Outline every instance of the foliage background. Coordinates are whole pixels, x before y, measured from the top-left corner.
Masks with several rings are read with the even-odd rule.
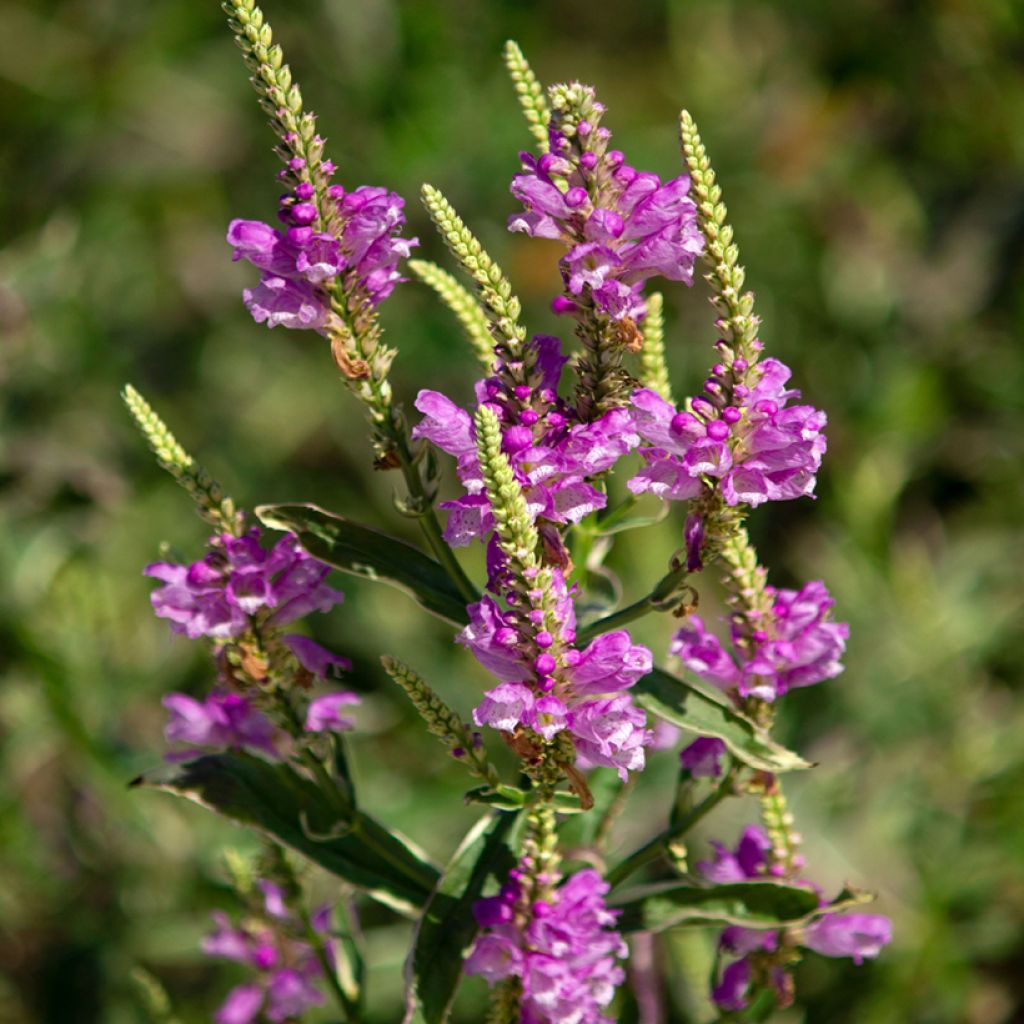
[[[441,186],[516,281],[538,331],[558,329],[544,307],[556,284],[553,252],[503,229],[517,150],[530,144],[499,59],[503,39],[517,37],[544,81],[577,77],[596,84],[630,162],[668,176],[678,173],[674,120],[683,103],[695,114],[721,178],[771,350],[792,364],[806,397],[830,412],[829,449],[818,502],[784,503],[751,520],[777,583],[824,577],[854,630],[844,677],[787,699],[782,737],[823,765],[790,786],[816,878],[869,884],[896,923],[896,945],[875,965],[809,960],[797,978],[803,1008],[778,1017],[788,1022],[1011,1022],[1024,1016],[1024,746],[1019,664],[1024,363],[1024,10],[1010,0],[847,0],[667,0],[603,7],[578,0],[464,3],[454,0],[268,1],[268,13],[348,184],[384,183],[403,193],[426,256],[442,256],[414,196],[422,180]],[[305,498],[409,533],[390,503],[393,481],[369,470],[361,420],[317,340],[251,324],[238,297],[247,273],[231,264],[222,234],[231,216],[270,217],[277,192],[269,138],[215,1],[9,0],[0,3],[0,247],[0,378],[4,391],[0,448],[0,850],[0,1021],[144,1021],[128,974],[141,964],[165,983],[184,1022],[207,1020],[234,976],[196,953],[210,907],[229,904],[220,852],[247,839],[196,809],[124,785],[161,756],[161,693],[205,686],[203,658],[150,616],[141,570],[163,538],[194,557],[205,535],[182,493],[151,464],[118,403],[118,386],[132,380],[242,503]],[[442,856],[473,817],[457,798],[464,780],[423,735],[376,665],[382,649],[411,660],[464,710],[472,705],[483,675],[403,598],[347,582],[348,601],[316,634],[356,659],[356,683],[368,696],[356,749],[365,802]],[[384,320],[401,349],[394,383],[407,400],[424,384],[466,396],[474,368],[446,313],[413,283],[388,303]],[[668,290],[671,354],[679,394],[698,386],[714,335],[704,286]],[[402,925],[370,918],[375,1021],[395,1021]],[[675,544],[675,521],[620,550],[617,567],[652,581]],[[653,829],[672,762],[664,754],[636,798]],[[669,625],[655,621],[641,635],[660,651]],[[740,808],[713,826],[730,839],[743,818]],[[673,1020],[700,1019],[700,1009],[681,999]]]

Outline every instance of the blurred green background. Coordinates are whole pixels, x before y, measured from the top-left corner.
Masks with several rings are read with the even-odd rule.
[[[843,677],[786,699],[781,736],[822,766],[788,784],[814,876],[832,889],[845,880],[875,889],[896,927],[896,943],[873,965],[811,959],[798,972],[799,1005],[779,1021],[1001,1024],[1024,1019],[1024,711],[1020,699],[1024,407],[1024,8],[1012,0],[678,1],[599,5],[575,0],[463,3],[452,0],[268,0],[267,12],[347,183],[386,184],[404,194],[421,255],[446,261],[414,196],[423,180],[442,188],[517,284],[535,331],[560,329],[545,307],[556,287],[555,250],[503,231],[517,151],[531,143],[499,59],[503,40],[517,37],[545,82],[579,78],[596,84],[618,144],[636,167],[678,174],[675,119],[682,104],[696,116],[720,176],[770,350],[794,366],[797,386],[831,417],[819,499],[760,510],[750,525],[778,584],[825,578],[853,632]],[[141,965],[165,983],[183,1023],[208,1019],[237,974],[197,954],[210,907],[232,905],[221,862],[225,845],[251,846],[241,832],[160,794],[129,792],[125,782],[161,759],[162,692],[208,685],[203,655],[151,617],[142,569],[163,539],[195,558],[206,534],[185,497],[150,461],[118,402],[118,387],[133,381],[242,504],[303,498],[412,536],[390,503],[395,480],[370,470],[363,423],[317,338],[254,326],[238,294],[251,275],[231,261],[222,236],[230,217],[272,218],[277,187],[270,139],[216,0],[3,0],[0,4],[0,317],[3,408],[0,432],[0,850],[0,1022],[145,1021],[128,975]],[[348,603],[314,626],[318,637],[355,658],[357,686],[367,694],[355,747],[364,802],[442,857],[475,816],[458,798],[465,780],[423,734],[376,664],[384,650],[411,661],[465,712],[484,683],[483,673],[404,597],[347,581]],[[384,321],[400,352],[393,383],[406,402],[425,384],[465,399],[476,367],[447,314],[418,283],[405,285],[385,307]],[[671,358],[678,395],[700,386],[714,336],[705,286],[667,288]],[[383,914],[368,917],[374,1023],[397,1021],[404,925]],[[662,570],[681,525],[677,507],[670,523],[626,543],[613,560],[634,596]],[[642,780],[635,819],[617,835],[626,848],[657,825],[674,767],[663,753]],[[714,822],[710,834],[731,840],[753,807],[736,806]],[[661,619],[636,630],[661,655],[671,625]],[[701,1019],[678,993],[672,1020]],[[474,1020],[475,982],[462,1020]]]

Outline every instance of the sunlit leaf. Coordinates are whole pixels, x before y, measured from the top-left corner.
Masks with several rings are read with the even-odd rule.
[[[310,504],[261,505],[255,512],[262,523],[270,528],[293,532],[308,553],[341,571],[364,578],[384,582],[405,591],[428,611],[454,624],[463,625],[468,621],[464,600],[441,565],[417,548],[401,540]]]
[[[406,962],[406,1012],[404,1024],[422,1021],[426,1024],[441,1024],[446,1021],[461,979],[463,961],[475,938],[478,928],[473,912],[474,903],[483,896],[495,892],[505,881],[516,860],[510,841],[518,816],[513,813],[495,813],[484,816],[465,837],[446,868],[419,921],[410,954]]]
[[[225,753],[162,767],[135,780],[134,785],[151,786],[186,797],[238,823],[256,829],[309,858],[313,862],[402,913],[412,915],[427,902],[440,873],[412,843],[359,810],[339,811],[317,785],[285,764],[273,764],[244,753]]]
[[[694,683],[681,680],[657,668],[637,683],[632,691],[638,703],[652,713],[685,730],[699,735],[720,738],[736,758],[753,768],[774,773],[810,768],[812,764],[774,741],[752,721],[738,712],[727,703],[725,697]]]

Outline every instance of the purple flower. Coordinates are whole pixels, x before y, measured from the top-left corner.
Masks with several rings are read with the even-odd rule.
[[[537,519],[557,524],[576,523],[607,504],[605,494],[587,480],[606,471],[640,442],[628,412],[616,408],[591,423],[574,422],[575,412],[557,397],[558,380],[565,362],[557,337],[537,336],[528,345],[528,357],[533,361],[532,386],[511,384],[501,364],[494,375],[477,383],[476,402],[490,406],[502,420],[505,453],[523,490],[530,513]],[[439,505],[450,512],[444,538],[454,547],[485,539],[494,526],[477,457],[475,430],[471,414],[437,392],[421,390],[414,404],[425,417],[413,430],[413,437],[424,438],[457,459],[457,473],[468,493],[464,497]]]
[[[346,691],[339,691],[316,698],[308,706],[304,727],[308,732],[343,731],[353,728],[354,724],[352,719],[342,714],[342,709],[359,704],[361,699],[357,694]]]
[[[719,777],[722,772],[721,760],[727,752],[724,742],[719,739],[710,737],[700,737],[681,751],[680,758],[682,767],[688,770],[694,778],[707,777]]]
[[[464,967],[466,973],[483,976],[490,986],[513,976],[522,982],[521,1020],[535,1024],[611,1024],[602,1011],[611,1001],[616,987],[624,980],[624,972],[616,962],[627,954],[625,945],[614,927],[617,914],[607,908],[603,899],[609,887],[592,868],[577,873],[545,898],[527,905],[520,880],[528,867],[525,861],[511,875],[500,896],[479,900],[474,910],[482,931]]]
[[[645,766],[645,746],[650,738],[650,732],[645,729],[646,716],[642,709],[634,705],[630,694],[620,694],[613,697],[585,701],[574,707],[569,720],[569,726],[577,751],[578,763],[584,768],[603,766],[615,768],[622,780],[626,781],[629,771],[641,771]]]
[[[717,1005],[724,1010],[737,1011],[744,1009],[747,1004],[747,993],[749,989],[751,978],[751,969],[749,961],[745,958],[728,965],[723,972],[721,980],[713,989],[712,998]]]
[[[405,225],[404,201],[400,196],[381,187],[361,186],[345,195],[338,186],[333,186],[330,191],[340,213],[342,224],[340,243],[348,264],[373,305],[378,305],[391,294],[395,284],[405,280],[396,269],[400,260],[409,256],[412,248],[418,244],[418,240],[396,237]]]
[[[482,702],[473,712],[473,720],[476,725],[488,725],[500,731],[513,732],[518,725],[530,722],[534,701],[533,693],[529,687],[521,683],[507,682],[494,688],[486,693]]]
[[[633,394],[633,413],[636,430],[651,447],[641,450],[647,464],[628,484],[633,493],[650,492],[669,500],[688,500],[699,495],[705,478],[721,480],[721,492],[727,504],[756,506],[768,500],[786,500],[813,494],[817,474],[826,446],[824,413],[808,405],[786,406],[800,392],[783,388],[792,372],[776,359],[766,359],[750,372],[758,376],[755,386],[735,388],[736,404],[720,409],[704,399],[693,400],[693,412],[681,412],[651,390],[641,389]]]
[[[277,1024],[296,1019],[311,1007],[322,1005],[326,999],[316,986],[323,972],[314,949],[299,937],[303,926],[285,904],[281,888],[272,882],[261,881],[257,884],[264,893],[266,914],[273,919],[273,924],[248,922],[241,927],[235,927],[224,913],[216,912],[213,916],[217,929],[203,940],[202,948],[207,955],[226,958],[246,965],[256,972],[256,980],[233,988],[215,1017],[218,1024],[248,1024],[261,1016]],[[330,930],[329,912],[322,908],[311,916],[312,927],[324,937]],[[324,944],[329,959],[334,959],[332,940],[324,938]]]
[[[264,1001],[264,991],[259,985],[250,983],[238,986],[233,989],[215,1015],[216,1024],[248,1024],[255,1019]]]
[[[723,844],[714,842],[715,856],[714,861],[697,863],[698,868],[709,880],[720,883],[737,882],[765,877],[768,863],[768,854],[772,849],[770,840],[761,828],[752,825],[745,828],[735,850],[730,850]]]
[[[246,698],[237,694],[214,692],[200,702],[184,694],[170,693],[161,700],[169,715],[164,735],[169,742],[188,744],[189,750],[168,756],[174,759],[181,759],[199,752],[193,748],[216,750],[231,749],[257,750],[274,757],[278,757],[274,742],[275,729],[264,715],[253,708]]]
[[[645,714],[625,691],[652,670],[652,658],[649,649],[633,643],[625,630],[600,635],[581,651],[572,645],[575,638],[575,614],[562,572],[552,569],[552,586],[560,614],[561,628],[557,636],[545,632],[525,634],[516,613],[503,612],[495,600],[486,594],[479,603],[469,606],[470,624],[459,633],[456,640],[469,648],[480,662],[503,682],[487,692],[474,713],[474,722],[511,733],[523,726],[548,739],[566,729],[573,738],[582,768],[600,765],[615,768],[624,780],[629,771],[643,770],[646,748],[653,734],[645,728]]]
[[[326,680],[329,675],[339,676],[343,672],[351,671],[352,665],[349,659],[336,655],[309,638],[295,634],[285,634],[282,639],[296,657],[302,667],[315,676]]]
[[[752,651],[746,652],[738,646],[738,635],[734,633],[732,654],[727,653],[714,635],[707,632],[702,619],[694,614],[673,638],[670,651],[681,658],[685,667],[705,682],[739,696],[772,701],[794,688],[808,686],[836,676],[842,671],[841,659],[849,633],[848,625],[830,621],[829,616],[834,603],[822,581],[811,581],[799,591],[767,589],[774,596],[771,618],[751,639]]]
[[[569,249],[560,264],[567,293],[557,311],[578,312],[580,305],[591,306],[613,320],[640,319],[647,313],[641,290],[644,282],[654,275],[691,284],[694,264],[704,247],[695,204],[689,196],[689,178],[684,175],[663,184],[657,175],[639,172],[625,164],[622,152],[608,150],[609,132],[596,126],[604,107],[594,101],[591,89],[588,100],[593,120],[581,122],[570,135],[552,121],[549,152],[539,157],[521,153],[523,172],[512,179],[511,192],[524,205],[524,212],[509,218],[508,229],[564,242]]]
[[[409,255],[417,240],[397,237],[405,223],[403,198],[382,188],[362,186],[347,194],[341,186],[329,186],[324,204],[331,212],[337,235],[315,231],[311,225],[321,217],[310,186],[302,185],[282,198],[279,217],[287,227],[284,232],[262,222],[236,219],[230,223],[226,239],[233,247],[233,260],[246,260],[262,272],[259,285],[243,292],[245,302],[257,323],[326,333],[333,315],[327,287],[339,279],[346,292],[356,288],[374,306],[383,301],[402,278],[397,269],[399,261]]]
[[[722,931],[719,940],[720,951],[739,958],[726,966],[712,997],[723,1010],[738,1010],[746,1007],[748,991],[754,985],[770,985],[776,989],[781,1003],[791,999],[791,982],[784,968],[786,962],[770,956],[781,948],[781,931],[729,926]],[[879,915],[829,913],[822,899],[823,915],[801,930],[791,932],[791,941],[827,956],[848,957],[859,965],[865,958],[874,958],[892,938],[892,927],[889,918]],[[747,826],[734,851],[719,843],[713,843],[716,858],[711,862],[701,862],[697,866],[708,880],[723,884],[763,878],[773,875],[768,860],[771,844],[766,834],[758,826]],[[805,882],[793,882],[798,884],[816,888]]]
[[[201,560],[189,566],[158,562],[147,567],[143,573],[164,583],[150,597],[157,615],[171,620],[172,630],[194,639],[203,635],[219,641],[238,636],[250,627],[252,615],[266,615],[272,625],[285,625],[313,611],[326,611],[343,599],[343,595],[324,582],[331,568],[303,552],[293,535],[286,535],[269,550],[260,547],[258,527],[240,537],[224,534],[211,540],[212,550]],[[297,645],[307,654],[312,654],[311,642]],[[321,668],[329,664],[321,658]]]
[[[892,941],[892,924],[889,918],[881,915],[851,914],[831,914],[818,919],[804,930],[802,944],[808,948],[823,955],[833,957],[849,957],[858,965],[864,960],[877,957],[883,947]]]

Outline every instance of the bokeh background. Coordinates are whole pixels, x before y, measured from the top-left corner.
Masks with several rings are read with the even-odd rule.
[[[675,119],[682,104],[695,114],[721,179],[771,351],[793,365],[806,397],[829,412],[829,446],[818,499],[760,510],[750,525],[778,584],[825,578],[853,632],[843,677],[786,699],[781,737],[822,765],[789,785],[815,878],[873,887],[896,924],[896,942],[876,964],[808,960],[797,975],[802,1004],[779,1021],[1003,1024],[1024,1019],[1024,711],[1020,699],[1024,399],[1024,8],[1010,0],[751,0],[649,0],[621,6],[572,0],[463,3],[456,0],[268,0],[267,12],[347,183],[383,183],[405,194],[422,255],[445,261],[415,195],[423,180],[441,186],[516,283],[535,331],[559,330],[545,306],[556,287],[555,251],[502,228],[513,203],[506,188],[529,138],[500,61],[503,40],[517,37],[545,82],[579,78],[597,85],[618,144],[637,167],[678,174]],[[127,781],[162,757],[160,694],[209,685],[204,656],[151,617],[142,569],[164,540],[195,558],[205,535],[185,496],[152,464],[119,404],[118,387],[133,381],[242,504],[304,498],[413,536],[390,502],[394,480],[370,470],[363,423],[317,337],[267,331],[250,322],[239,297],[248,274],[230,261],[223,230],[232,216],[271,218],[277,189],[270,138],[215,0],[3,0],[0,4],[0,383],[3,389],[0,465],[0,1022],[125,1023],[148,1019],[130,976],[140,966],[164,983],[182,1023],[208,1019],[237,974],[202,960],[196,948],[212,907],[233,905],[221,857],[226,846],[252,849],[245,834],[165,795],[127,790]],[[376,663],[384,650],[413,662],[462,710],[471,707],[485,677],[439,627],[394,593],[346,581],[347,603],[315,626],[319,638],[352,655],[365,702],[355,747],[365,803],[442,857],[475,816],[458,799],[464,780],[422,733]],[[384,308],[390,339],[401,347],[393,382],[406,401],[424,384],[466,398],[475,367],[451,320],[420,284],[405,285]],[[667,288],[670,354],[678,394],[699,386],[714,337],[705,286]],[[397,1021],[403,925],[384,914],[368,917],[373,1022]],[[625,544],[612,560],[634,594],[657,576],[677,540],[679,509],[668,524]],[[616,836],[624,849],[657,824],[674,768],[664,753],[642,780],[635,822]],[[753,807],[736,806],[714,821],[711,833],[731,840]],[[703,1010],[677,981],[671,1020],[700,1021]],[[671,625],[654,620],[637,632],[661,653]],[[667,948],[669,961],[700,965],[699,941]],[[461,1020],[476,1020],[480,988],[470,988]]]

